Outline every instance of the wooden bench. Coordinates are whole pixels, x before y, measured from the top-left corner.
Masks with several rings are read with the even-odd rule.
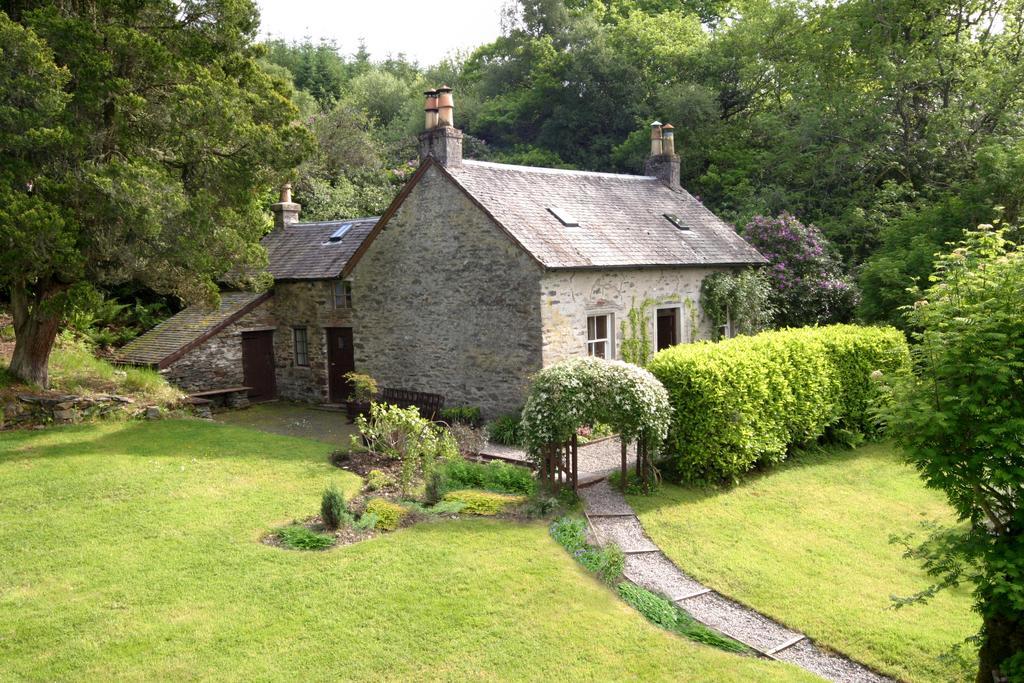
[[[208,401],[215,405],[231,408],[240,408],[249,406],[248,393],[253,387],[241,386],[215,389],[192,393],[189,397],[193,399]]]
[[[423,418],[434,420],[439,416],[444,404],[444,397],[437,394],[392,388],[383,388],[376,399],[378,402],[396,405],[400,407],[416,407]]]

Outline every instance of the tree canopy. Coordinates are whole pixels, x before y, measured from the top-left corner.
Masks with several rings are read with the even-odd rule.
[[[0,224],[0,286],[10,294],[17,338],[11,371],[25,379],[46,384],[46,361],[61,319],[84,289],[129,281],[192,301],[217,297],[217,280],[264,262],[259,240],[269,227],[268,193],[300,159],[308,137],[297,125],[290,85],[260,69],[254,40],[259,15],[249,0],[202,0],[135,3],[95,0],[87,2],[8,2],[0,16],[4,55],[0,69],[3,105],[0,109],[0,205],[5,214]]]

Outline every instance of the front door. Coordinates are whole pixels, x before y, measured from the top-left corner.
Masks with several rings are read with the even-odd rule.
[[[329,400],[333,403],[343,403],[348,399],[351,387],[349,381],[345,379],[344,375],[355,370],[353,342],[353,333],[351,328],[327,328],[328,366]]]
[[[678,333],[679,327],[679,308],[669,308],[657,310],[657,350],[659,350],[673,346],[679,343]]]
[[[249,396],[249,401],[267,401],[276,397],[275,366],[273,344],[273,330],[242,333],[242,358],[244,385],[250,387]]]

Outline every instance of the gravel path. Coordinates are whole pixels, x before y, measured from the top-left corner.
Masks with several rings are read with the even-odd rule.
[[[763,656],[792,663],[835,683],[885,683],[891,680],[854,661],[821,649],[805,637],[761,614],[708,589],[676,567],[645,534],[636,515],[625,516],[633,511],[620,492],[604,480],[579,490],[590,522],[590,534],[600,544],[615,542],[626,554],[625,577],[634,583],[669,598],[699,621],[751,647]],[[614,449],[615,463],[610,469],[616,469],[620,462],[619,442],[615,438],[586,447],[604,446],[594,458],[595,463],[608,463]],[[582,447],[579,479],[583,480]]]

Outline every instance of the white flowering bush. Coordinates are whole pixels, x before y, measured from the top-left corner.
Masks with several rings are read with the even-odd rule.
[[[545,444],[567,442],[580,426],[601,423],[611,425],[624,442],[645,439],[652,454],[666,437],[671,418],[671,410],[668,393],[659,380],[646,370],[625,362],[585,357],[566,360],[546,368],[535,375],[522,415],[522,429],[527,449],[536,460]]]

